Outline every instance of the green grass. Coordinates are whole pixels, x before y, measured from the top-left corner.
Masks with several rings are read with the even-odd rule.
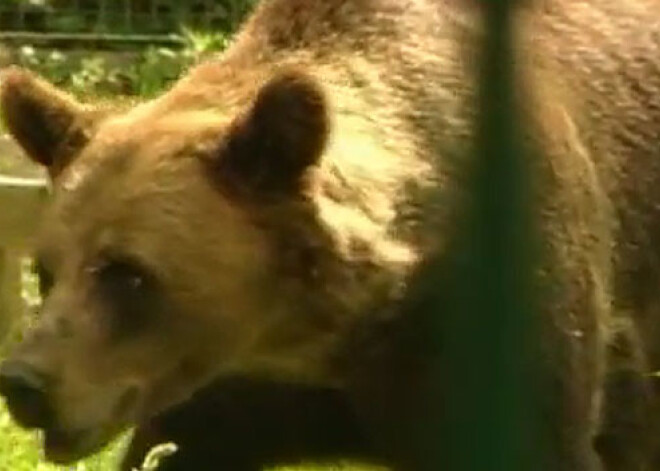
[[[0,404],[0,470],[23,471],[114,471],[117,467],[121,449],[120,441],[97,455],[72,466],[60,467],[47,464],[43,461],[41,454],[41,448],[37,434],[19,429],[12,422],[4,406]]]

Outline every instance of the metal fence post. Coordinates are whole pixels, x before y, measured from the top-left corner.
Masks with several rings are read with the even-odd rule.
[[[533,223],[528,168],[531,159],[519,140],[520,121],[513,97],[517,82],[513,69],[512,18],[513,0],[483,0],[480,5],[486,25],[479,51],[477,104],[479,112],[476,129],[470,186],[467,191],[472,197],[465,213],[466,223],[457,245],[449,276],[439,277],[437,283],[451,283],[450,294],[434,307],[443,355],[438,375],[445,384],[441,387],[444,412],[434,469],[449,469],[453,471],[528,471],[547,470],[543,444],[544,433],[537,418],[536,390],[541,372],[534,367],[536,341],[534,275],[536,230]]]

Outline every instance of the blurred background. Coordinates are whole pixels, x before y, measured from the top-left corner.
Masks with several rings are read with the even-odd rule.
[[[223,48],[246,14],[256,2],[251,0],[0,0],[0,67],[14,63],[34,69],[58,85],[69,89],[78,94],[138,96],[149,96],[155,94],[179,76],[182,70],[205,55]]]

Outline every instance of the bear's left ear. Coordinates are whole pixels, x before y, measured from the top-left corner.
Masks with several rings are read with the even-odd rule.
[[[0,106],[7,130],[33,161],[46,167],[53,178],[68,165],[80,149],[87,143],[95,116],[71,96],[57,89],[49,83],[26,70],[13,66],[5,69],[0,75]]]
[[[300,190],[306,171],[320,160],[329,132],[329,121],[324,94],[314,80],[299,72],[290,70],[276,75],[260,89],[248,111],[235,120],[224,138],[219,155],[215,156],[216,175],[220,176],[222,187],[258,198],[293,193]]]

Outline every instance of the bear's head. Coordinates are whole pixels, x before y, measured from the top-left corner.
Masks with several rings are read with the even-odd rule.
[[[95,451],[123,429],[181,401],[206,382],[226,372],[289,376],[314,382],[324,375],[320,359],[332,341],[335,320],[325,315],[324,305],[316,311],[305,299],[322,263],[333,263],[309,195],[314,173],[325,147],[330,127],[326,100],[314,80],[294,70],[269,73],[229,106],[209,101],[194,105],[182,95],[195,95],[204,84],[188,83],[158,99],[121,112],[99,113],[22,69],[12,68],[1,74],[0,100],[7,129],[31,159],[48,169],[53,194],[42,221],[35,258],[44,302],[35,324],[1,367],[0,388],[15,419],[26,427],[44,429],[46,457],[55,462],[71,462]]]

